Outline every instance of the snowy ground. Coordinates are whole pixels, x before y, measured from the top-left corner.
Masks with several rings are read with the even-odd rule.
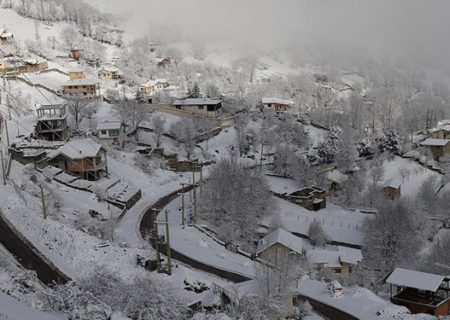
[[[172,201],[166,208],[169,213],[170,235],[171,247],[200,262],[225,270],[237,273],[250,277],[254,277],[255,267],[255,262],[244,256],[231,252],[197,229],[189,226],[181,227],[181,211],[182,201],[181,196]],[[192,198],[187,192],[185,195],[185,204],[188,208],[185,212],[185,218],[189,216]],[[159,221],[165,219],[163,210],[158,217]]]
[[[369,290],[359,287],[343,289],[343,297],[339,298],[332,297],[326,290],[326,283],[313,280],[299,280],[297,291],[301,294],[329,305],[346,312],[360,319],[369,320],[385,320],[389,319],[418,320],[428,320],[435,319],[435,317],[426,315],[410,315],[408,310],[404,307],[394,305],[383,299],[377,296]]]
[[[383,184],[384,183],[391,181],[394,183],[401,184],[401,194],[405,196],[414,197],[418,193],[421,186],[426,180],[432,177],[436,177],[439,182],[442,176],[436,172],[426,168],[418,163],[409,159],[405,159],[397,156],[395,156],[393,160],[386,160],[383,165],[385,171]],[[400,172],[401,168],[409,170],[409,174],[404,180],[402,177]]]
[[[267,219],[266,224],[271,222],[267,220],[277,219],[277,221],[284,228],[289,231],[301,234],[307,236],[309,225],[314,221],[320,221],[330,240],[353,245],[361,245],[363,240],[362,225],[364,218],[368,216],[357,211],[352,211],[344,209],[328,202],[326,208],[318,211],[310,211],[297,204],[278,198],[273,198],[278,206],[279,213]]]
[[[6,295],[0,293],[0,319],[11,320],[63,320],[68,318],[66,316],[41,312],[31,308],[22,303],[19,302],[13,298]]]

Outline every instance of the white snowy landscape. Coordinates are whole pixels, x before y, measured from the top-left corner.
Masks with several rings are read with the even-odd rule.
[[[0,320],[273,320],[277,319],[332,320],[417,320],[450,319],[450,104],[449,21],[450,3],[443,0],[358,1],[192,0],[0,0]]]

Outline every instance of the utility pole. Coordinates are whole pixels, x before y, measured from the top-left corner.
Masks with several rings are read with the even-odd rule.
[[[10,102],[9,97],[9,93],[11,90],[10,82],[8,79],[8,91],[6,95],[6,101],[8,109],[9,118],[10,122],[12,120],[11,113]]]
[[[155,225],[154,225],[156,240],[155,244],[156,246],[157,264],[157,268],[159,274],[161,271],[161,258],[159,246],[159,237],[158,226],[158,222],[155,217]]]
[[[47,219],[47,212],[45,202],[45,198],[43,190],[42,185],[39,185],[41,194],[42,209],[43,213],[44,219]]]
[[[0,149],[1,164],[2,168],[3,184],[6,185],[6,176],[5,167],[3,155],[3,151],[1,150]]]
[[[166,208],[165,213],[165,217],[166,223],[165,221],[166,227],[166,239],[167,251],[168,267],[167,265],[168,274],[170,275],[172,274],[171,255],[170,243],[169,232],[168,212],[168,211]]]
[[[181,182],[182,189],[181,193],[182,201],[182,225],[184,228],[185,224],[185,211],[184,194],[184,185],[186,184],[182,183]]]
[[[193,214],[194,219],[193,219],[195,224],[197,221],[197,196],[196,189],[197,185],[194,184],[193,187],[193,193],[194,209],[194,216]]]
[[[4,120],[6,133],[7,145],[9,148],[10,142],[9,137],[8,124],[6,119]]]

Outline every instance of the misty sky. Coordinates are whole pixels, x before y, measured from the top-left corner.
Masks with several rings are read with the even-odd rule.
[[[228,38],[255,42],[262,46],[270,47],[289,44],[320,43],[330,43],[342,45],[356,45],[387,54],[401,50],[406,54],[414,55],[422,59],[446,61],[450,46],[450,1],[446,0],[272,0],[120,0],[91,0],[88,2],[117,14],[125,21],[126,28],[135,35],[141,35],[147,32],[151,23],[163,23],[177,27],[187,37],[194,36],[205,40]]]

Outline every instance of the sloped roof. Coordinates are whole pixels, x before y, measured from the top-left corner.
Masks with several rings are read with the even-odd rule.
[[[340,267],[342,266],[340,260],[340,254],[338,251],[334,251],[325,249],[311,249],[313,250],[308,250],[306,253],[306,257],[308,261],[309,262],[313,264],[323,264],[327,267]]]
[[[389,276],[386,280],[386,283],[413,288],[421,290],[425,290],[435,292],[439,287],[446,277],[444,276],[411,270],[400,268],[396,268]]]
[[[83,159],[88,157],[91,158],[96,156],[102,147],[102,146],[90,138],[85,139],[72,140],[67,143],[61,147],[49,154],[48,158],[52,159],[60,155],[62,155],[70,159],[74,160],[79,159]]]
[[[265,104],[275,104],[291,106],[295,103],[293,101],[281,99],[274,97],[265,97],[267,98],[262,98],[262,103]]]
[[[170,82],[166,79],[157,79],[153,80],[150,80],[146,82],[139,85],[141,87],[152,87],[161,83],[161,84],[165,83],[169,83]]]
[[[345,174],[337,170],[333,170],[326,173],[326,176],[328,180],[333,181],[338,183],[342,183],[348,180],[348,176]]]
[[[179,99],[174,102],[173,105],[178,105],[183,106],[181,105],[187,106],[206,105],[216,105],[222,102],[222,101],[218,99],[202,98],[188,98],[184,99]]]
[[[256,254],[259,254],[273,245],[277,243],[281,244],[289,249],[298,253],[301,253],[303,248],[303,241],[302,239],[283,229],[279,228],[266,235],[263,239],[261,239],[258,243],[256,251]]]
[[[401,182],[399,180],[392,178],[391,179],[387,179],[387,180],[383,182],[382,187],[384,188],[389,187],[393,188],[398,189],[401,187]]]
[[[340,261],[343,263],[347,263],[351,264],[356,265],[361,262],[363,258],[361,250],[342,246],[338,246],[338,251],[340,255]]]
[[[120,129],[121,127],[121,121],[117,120],[106,120],[102,121],[99,121],[97,125],[97,130],[101,130],[116,129]]]
[[[437,139],[429,138],[422,142],[421,141],[421,145],[426,146],[443,146],[447,145],[450,141],[450,140],[444,139]]]
[[[83,78],[79,79],[69,80],[64,83],[63,82],[63,86],[76,85],[90,85],[99,84],[100,82],[99,80],[91,78]]]

